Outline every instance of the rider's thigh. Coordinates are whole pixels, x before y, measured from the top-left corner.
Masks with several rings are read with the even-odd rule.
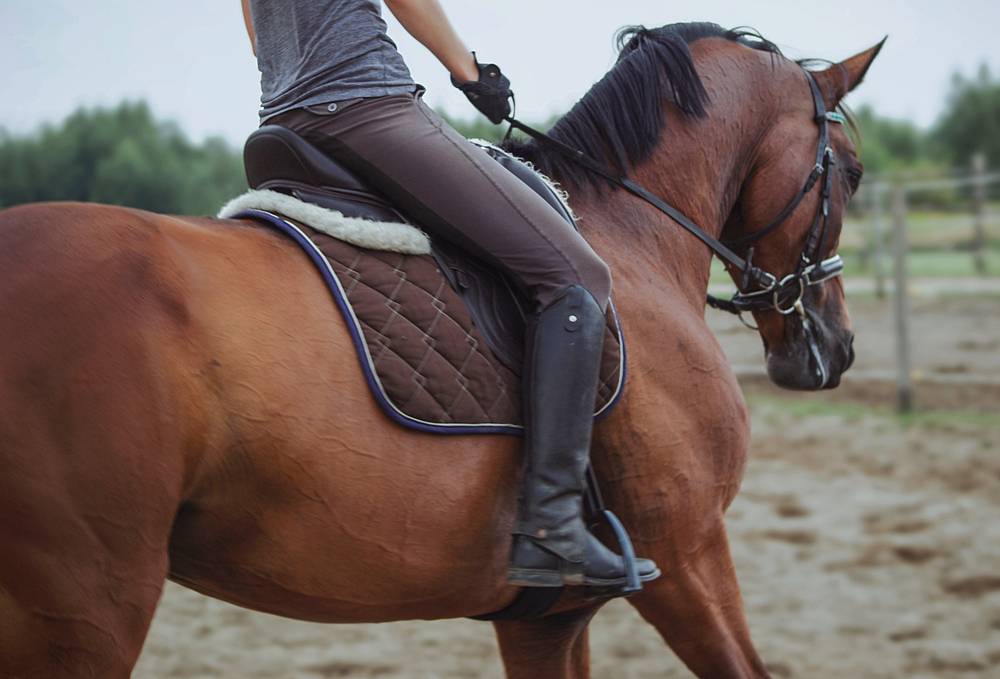
[[[530,188],[450,127],[415,95],[400,95],[352,102],[328,114],[302,109],[285,114],[275,121],[290,128],[353,169],[433,234],[466,248],[506,269],[539,308],[546,307],[571,285],[583,285],[603,307],[610,296],[611,280],[609,269],[578,232]]]

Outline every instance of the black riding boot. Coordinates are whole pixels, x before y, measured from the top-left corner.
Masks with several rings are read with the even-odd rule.
[[[593,416],[605,328],[605,316],[591,294],[581,286],[572,286],[563,297],[541,312],[528,328],[524,382],[525,416],[525,468],[519,520],[515,530],[509,577],[510,584],[535,587],[574,585],[613,588],[627,584],[624,560],[591,535],[582,517],[586,470],[588,466]],[[653,561],[637,559],[640,580],[649,581],[660,575]]]

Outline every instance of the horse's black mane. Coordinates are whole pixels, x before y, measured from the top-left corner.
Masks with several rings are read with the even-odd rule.
[[[637,26],[623,28],[617,35],[619,55],[616,65],[548,132],[551,136],[595,158],[607,160],[620,173],[648,158],[656,145],[666,123],[662,101],[668,97],[686,116],[701,117],[706,115],[708,95],[694,67],[689,45],[699,39],[713,37],[722,38],[780,56],[779,48],[750,28],[725,29],[714,23],[700,22],[675,24],[653,29]],[[565,183],[581,184],[601,182],[597,177],[553,150],[533,142],[523,143],[512,141],[506,145],[512,152],[530,161],[542,172]]]

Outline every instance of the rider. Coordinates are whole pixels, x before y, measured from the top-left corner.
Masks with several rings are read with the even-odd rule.
[[[526,459],[518,522],[515,527],[509,574],[510,584],[540,587],[571,585],[599,586],[612,592],[626,584],[624,560],[591,535],[582,518],[583,495],[611,281],[608,267],[573,228],[538,195],[450,127],[421,100],[424,88],[417,86],[387,32],[378,0],[242,0],[245,22],[261,74],[261,122],[289,128],[354,171],[417,221],[431,234],[464,247],[505,270],[535,307],[528,324],[524,381]],[[453,83],[495,124],[509,114],[509,82],[494,65],[479,63],[455,32],[437,0],[385,0],[398,21],[450,71]],[[659,575],[651,560],[638,560],[639,576],[646,581]]]

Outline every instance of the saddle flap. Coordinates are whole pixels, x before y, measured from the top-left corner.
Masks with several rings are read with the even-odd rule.
[[[456,247],[442,241],[435,241],[432,245],[432,255],[450,286],[464,301],[474,323],[497,359],[515,375],[522,374],[526,299],[514,287],[506,275]]]

